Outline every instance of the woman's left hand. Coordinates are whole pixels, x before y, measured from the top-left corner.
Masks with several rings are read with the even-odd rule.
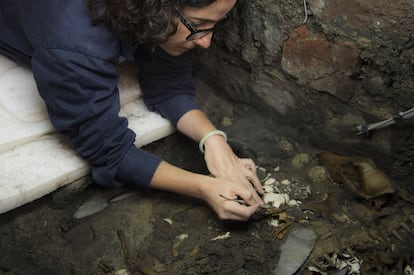
[[[258,203],[263,204],[263,201],[257,193],[263,194],[263,189],[256,172],[256,166],[253,160],[245,158],[238,158],[229,145],[222,136],[215,135],[208,138],[205,144],[205,159],[209,172],[215,177],[229,179],[240,184],[251,191],[253,196]]]

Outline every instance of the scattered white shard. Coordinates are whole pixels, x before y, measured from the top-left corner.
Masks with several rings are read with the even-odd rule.
[[[211,241],[221,240],[226,239],[230,237],[230,232],[226,232],[225,234],[221,235],[218,236],[211,239]]]
[[[287,179],[285,179],[281,181],[281,184],[284,185],[289,185],[291,182]]]
[[[274,178],[270,178],[268,179],[264,182],[265,187],[266,186],[272,185],[276,183],[276,179]]]
[[[173,223],[172,219],[170,218],[165,218],[162,220],[170,225],[174,224]]]
[[[263,185],[263,189],[265,193],[273,193],[275,191],[273,186],[269,185],[265,185],[264,187]]]
[[[281,208],[279,207],[288,202],[289,202],[289,196],[288,194],[272,193],[267,193],[263,195],[263,200],[265,204],[269,204],[276,208]]]
[[[278,227],[280,224],[278,219],[270,219],[268,222],[269,225],[274,227]]]

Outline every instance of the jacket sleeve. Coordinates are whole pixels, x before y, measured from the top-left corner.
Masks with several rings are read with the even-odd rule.
[[[182,116],[189,111],[195,109],[200,109],[195,99],[195,90],[192,75],[192,70],[191,59],[189,53],[185,53],[180,56],[170,56],[161,47],[150,47],[144,46],[139,48],[135,59],[139,69],[139,81],[144,97],[144,101],[149,109],[157,112],[171,121],[175,125]]]
[[[45,101],[48,109],[49,117],[56,130],[69,138],[71,146],[85,159],[89,161],[92,167],[92,176],[98,184],[110,186],[121,186],[127,183],[135,184],[144,187],[148,187],[155,171],[162,159],[134,146],[135,135],[133,131],[129,129],[126,118],[119,117],[120,105],[118,87],[118,75],[112,64],[106,61],[74,52],[57,49],[42,49],[37,50],[32,58],[32,69],[40,94]]]

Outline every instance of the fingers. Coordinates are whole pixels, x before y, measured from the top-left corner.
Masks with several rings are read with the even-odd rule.
[[[252,159],[240,159],[240,162],[246,170],[244,171],[245,175],[249,182],[253,185],[257,192],[258,192],[261,194],[263,194],[263,188],[257,176],[256,170],[256,166]]]
[[[230,181],[226,179],[215,178],[211,178],[212,180],[211,184],[204,185],[205,189],[203,194],[205,195],[204,200],[206,200],[218,215],[220,219],[246,221],[254,214],[258,207],[262,204],[260,199],[250,183],[248,183],[248,189],[245,185],[235,181]],[[255,198],[256,195],[259,199]]]
[[[250,219],[250,218],[256,211],[259,206],[259,204],[246,206],[247,205],[243,205],[238,202],[232,200],[228,200],[224,199],[222,203],[222,208],[223,212],[219,212],[218,214],[220,219],[225,220],[231,220],[246,221]]]
[[[243,171],[243,173],[239,174],[234,180],[234,181],[242,184],[240,185],[244,188],[238,191],[241,192],[238,194],[246,203],[248,205],[260,204],[261,205],[263,204],[263,200],[261,198],[258,194],[258,192],[262,195],[263,191],[261,184],[256,175],[256,174],[249,170],[247,171]]]
[[[246,158],[241,158],[240,161],[244,167],[245,167],[250,170],[254,172],[256,172],[256,166],[253,160]]]
[[[262,184],[260,182],[256,174],[252,172],[250,173],[246,173],[246,178],[249,182],[259,194],[263,194],[264,193]]]
[[[259,194],[263,194],[263,188],[258,177],[257,178],[256,169],[256,164],[250,159],[240,159],[240,162],[244,169],[243,173],[246,178],[248,182],[248,184],[253,185],[253,187]],[[262,199],[259,196],[255,196],[258,201],[262,203]]]
[[[262,204],[263,204],[263,201],[256,191],[256,189],[248,178],[248,176],[244,177],[239,175],[238,179],[235,179],[235,182],[241,183],[241,188],[243,189],[240,189],[237,195],[243,199],[247,205]]]
[[[249,182],[249,189],[240,190],[237,194],[237,196],[241,198],[247,205],[254,205],[258,204],[259,205],[263,205],[264,203],[260,196],[257,193],[252,187],[252,186]]]

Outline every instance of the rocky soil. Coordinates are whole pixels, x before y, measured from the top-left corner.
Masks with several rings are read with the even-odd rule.
[[[386,199],[372,200],[359,199],[345,184],[333,180],[316,156],[322,150],[294,127],[276,125],[273,119],[265,116],[247,105],[231,103],[212,93],[209,87],[199,81],[200,97],[203,107],[219,128],[227,132],[237,153],[255,159],[259,176],[268,191],[283,195],[285,199],[278,207],[271,206],[256,213],[248,223],[221,221],[204,203],[194,199],[157,191],[129,189],[103,189],[91,184],[89,178],[61,189],[41,199],[0,216],[0,274],[272,274],[286,262],[279,262],[282,252],[288,249],[296,249],[291,258],[299,269],[297,274],[403,274],[403,269],[414,268],[414,224],[413,188],[412,181],[396,179],[389,173],[397,192]],[[170,162],[195,172],[207,173],[196,144],[180,134],[176,134],[149,145],[146,149],[162,156]],[[317,236],[314,243],[298,242],[297,246],[289,247],[287,241],[294,231],[303,228],[311,230]],[[85,202],[93,203],[91,209],[103,209],[92,215],[76,219],[74,215]],[[302,260],[299,255],[305,249],[312,249],[310,255]],[[382,171],[389,172],[400,167],[379,167]],[[337,148],[327,148],[334,153]],[[364,155],[376,162],[370,155]]]

